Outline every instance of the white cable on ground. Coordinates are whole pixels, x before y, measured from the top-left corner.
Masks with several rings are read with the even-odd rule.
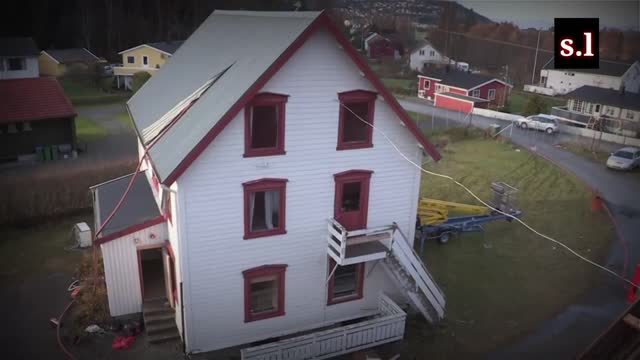
[[[346,109],[361,121],[368,125],[374,130],[380,133],[405,160],[426,174],[443,178],[453,181],[457,185],[462,188],[483,205],[496,212],[504,215],[516,221],[535,234],[556,244],[565,249],[578,258],[614,276],[636,288],[640,288],[640,287],[622,276],[611,270],[587,258],[563,243],[544,234],[538,231],[517,217],[495,208],[480,198],[467,187],[450,176],[429,171],[424,168],[407,157],[386,134],[367,121],[362,118],[343,103],[340,101],[340,105]]]

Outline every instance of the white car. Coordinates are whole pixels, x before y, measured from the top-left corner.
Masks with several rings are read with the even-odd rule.
[[[553,116],[542,114],[537,114],[539,115],[534,115],[524,118],[516,120],[517,126],[523,129],[531,129],[540,130],[544,131],[549,134],[558,133],[559,129],[557,120]]]
[[[625,147],[613,152],[607,160],[606,165],[608,168],[622,170],[631,170],[635,168],[640,166],[640,149],[633,147]]]

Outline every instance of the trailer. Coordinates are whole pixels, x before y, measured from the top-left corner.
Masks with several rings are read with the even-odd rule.
[[[440,200],[425,198],[421,199],[419,203],[416,227],[420,232],[420,251],[423,252],[425,240],[430,239],[435,239],[441,244],[445,244],[454,236],[468,232],[480,232],[484,231],[483,225],[490,222],[501,220],[511,221],[515,217],[522,216],[522,211],[515,208],[512,204],[515,194],[519,190],[503,182],[494,182],[490,185],[495,198],[489,203],[491,207],[465,204]],[[450,212],[463,216],[449,216]]]

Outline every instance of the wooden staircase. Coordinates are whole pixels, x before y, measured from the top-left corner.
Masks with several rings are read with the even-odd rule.
[[[166,298],[160,298],[162,299],[145,300],[143,304],[143,318],[148,341],[154,344],[180,340],[180,336],[175,321],[175,310],[170,305]]]

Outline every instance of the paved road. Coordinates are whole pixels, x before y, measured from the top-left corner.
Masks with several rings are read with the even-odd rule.
[[[582,180],[591,187],[599,191],[609,206],[621,237],[613,243],[606,265],[617,272],[622,271],[626,256],[630,262],[625,275],[632,278],[635,265],[640,259],[640,177],[636,174],[610,171],[601,164],[591,161],[563,150],[555,145],[561,142],[575,139],[575,137],[561,134],[550,136],[541,132],[523,130],[515,128],[511,134],[512,142],[531,149],[577,175]],[[555,317],[546,321],[535,331],[514,344],[491,355],[489,359],[569,359],[574,357],[587,347],[605,328],[623,312],[627,305],[625,301],[626,289],[619,279],[607,277],[587,294]],[[401,100],[400,104],[408,110],[436,116],[435,126],[442,126],[448,120],[451,124],[462,117],[456,112],[434,108],[425,102]],[[498,123],[506,127],[510,122],[474,115],[471,121],[472,125],[486,129],[491,123]],[[610,149],[616,145],[603,144],[603,149]],[[624,244],[625,240],[629,243],[626,252]],[[425,125],[431,127],[429,120]]]

